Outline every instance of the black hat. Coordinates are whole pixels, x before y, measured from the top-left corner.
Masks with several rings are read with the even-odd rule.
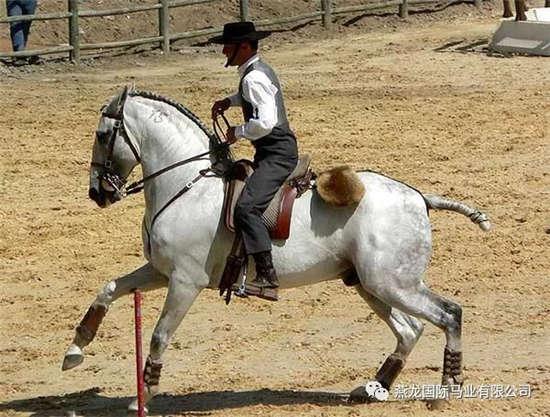
[[[223,30],[223,34],[210,38],[208,42],[219,44],[234,44],[246,41],[250,41],[259,40],[265,38],[272,33],[269,31],[256,31],[255,27],[253,22],[244,21],[246,22],[234,22],[225,24]]]

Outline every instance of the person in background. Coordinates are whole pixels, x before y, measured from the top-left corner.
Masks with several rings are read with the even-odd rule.
[[[10,33],[13,51],[16,52],[25,50],[32,21],[26,21],[10,22]],[[6,0],[6,9],[8,17],[34,14],[37,6],[37,0]],[[32,56],[27,59],[19,57],[13,63],[20,65],[27,63],[38,63],[38,56]]]

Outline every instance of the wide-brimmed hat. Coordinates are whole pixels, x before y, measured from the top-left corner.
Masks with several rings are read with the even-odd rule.
[[[253,22],[246,21],[244,22],[234,22],[225,24],[223,30],[223,34],[210,38],[208,42],[219,44],[232,44],[249,41],[259,40],[265,38],[272,33],[269,31],[256,31],[255,27]]]

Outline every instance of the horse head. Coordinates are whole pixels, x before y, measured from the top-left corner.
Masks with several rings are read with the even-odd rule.
[[[134,167],[140,163],[140,148],[129,136],[124,125],[124,106],[128,97],[132,91],[126,86],[122,92],[112,98],[101,110],[101,115],[95,135],[90,172],[90,180],[89,197],[103,208],[122,199],[124,193],[123,189],[127,179]]]

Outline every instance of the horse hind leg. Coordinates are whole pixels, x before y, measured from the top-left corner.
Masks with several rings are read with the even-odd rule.
[[[388,356],[375,375],[375,381],[380,385],[388,392],[391,386],[404,367],[407,358],[413,349],[420,337],[423,331],[423,322],[392,307],[372,295],[359,285],[357,285],[356,290],[369,305],[378,316],[388,325],[394,334],[397,340],[397,345],[394,352]],[[376,397],[367,392],[366,387],[364,385],[357,388],[350,393],[349,402],[360,402],[377,401]]]
[[[409,315],[426,320],[443,330],[446,336],[446,343],[444,354],[442,385],[461,385],[463,381],[462,372],[462,348],[461,344],[462,310],[460,305],[437,294],[428,289],[422,281],[418,280],[415,286],[391,286],[391,284],[374,288],[376,296],[383,300],[383,301]]]
[[[446,344],[444,352],[442,380],[441,385],[448,388],[449,393],[452,385],[457,385],[462,386],[463,382],[462,367],[462,352],[461,339],[462,317],[462,309],[460,305],[439,295],[434,293],[422,284],[420,292],[409,301],[413,304],[411,310],[443,330],[446,336]],[[428,402],[431,409],[441,409],[449,398],[449,395],[445,398],[438,398]],[[427,304],[422,305],[423,302]]]
[[[152,268],[151,264],[147,264],[133,272],[110,282],[106,284],[98,294],[96,298],[87,311],[76,330],[73,340],[66,352],[62,366],[62,370],[69,370],[81,364],[84,359],[83,348],[90,344],[93,340],[110,306],[115,300],[137,288],[146,291],[159,288],[166,285],[166,279]]]

